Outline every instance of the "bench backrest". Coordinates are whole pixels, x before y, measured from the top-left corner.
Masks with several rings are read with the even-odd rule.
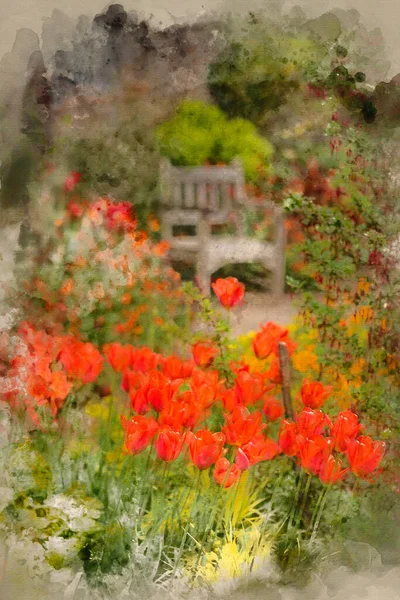
[[[244,206],[251,207],[251,200],[247,197],[245,189],[245,179],[242,164],[237,158],[228,165],[218,166],[184,167],[174,167],[168,159],[163,158],[160,167],[161,202],[163,213],[162,223],[164,238],[173,244],[179,245],[179,239],[175,239],[174,228],[181,226],[197,226],[197,234],[206,239],[211,233],[210,226],[215,225],[223,225],[233,220],[236,224],[238,236],[244,235],[245,227],[243,210]],[[271,201],[263,201],[261,208],[271,209],[275,241],[278,248],[283,248],[285,234],[282,208]]]
[[[245,197],[243,168],[238,160],[233,161],[230,165],[218,166],[184,167],[174,167],[166,158],[161,161],[161,202],[164,210],[174,211],[178,217],[182,210],[194,216],[208,213],[212,222],[224,222],[237,203],[243,202]]]

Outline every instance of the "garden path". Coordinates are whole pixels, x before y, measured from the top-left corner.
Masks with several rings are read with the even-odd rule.
[[[297,302],[295,298],[290,295],[286,295],[277,300],[270,294],[259,292],[247,292],[245,295],[245,301],[243,307],[232,310],[231,320],[232,332],[235,337],[254,331],[258,330],[261,323],[272,321],[282,326],[286,326],[290,324],[297,312]]]

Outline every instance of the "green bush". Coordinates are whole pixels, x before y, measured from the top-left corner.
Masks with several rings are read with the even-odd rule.
[[[198,101],[184,101],[177,108],[173,117],[161,125],[157,131],[157,137],[161,154],[165,155],[177,166],[201,165],[207,162],[214,164],[219,163],[228,163],[237,157],[241,159],[243,164],[246,178],[250,181],[256,181],[260,169],[269,167],[269,163],[273,150],[271,144],[257,133],[256,127],[250,122],[240,118],[229,120],[218,107]]]

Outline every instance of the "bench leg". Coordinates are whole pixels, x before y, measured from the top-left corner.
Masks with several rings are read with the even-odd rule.
[[[205,254],[201,253],[199,259],[197,263],[196,272],[200,289],[202,293],[205,297],[209,297],[211,293],[211,275],[207,266],[207,258]]]
[[[285,270],[284,266],[280,265],[276,267],[276,268],[273,274],[273,279],[272,283],[273,287],[273,296],[278,299],[282,298],[284,296],[285,288]]]
[[[201,270],[199,270],[197,274],[200,289],[202,293],[205,297],[209,297],[211,293],[211,284],[210,286],[211,279],[210,275],[205,271]]]

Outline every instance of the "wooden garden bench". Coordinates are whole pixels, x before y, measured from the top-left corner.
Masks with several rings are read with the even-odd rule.
[[[160,184],[161,188],[162,220],[162,229],[163,237],[169,244],[170,260],[194,264],[199,285],[205,295],[209,295],[212,274],[225,265],[239,263],[260,263],[273,274],[272,289],[274,295],[279,296],[284,293],[285,277],[285,252],[286,238],[283,209],[269,201],[253,201],[246,196],[244,175],[241,163],[237,159],[225,166],[175,167],[166,159],[162,159]],[[274,236],[272,241],[263,241],[245,234],[244,208],[257,207],[270,209],[273,215],[272,219]],[[236,234],[221,234],[213,235],[213,227],[225,225],[234,221]],[[176,229],[191,226],[194,235],[177,235]]]

